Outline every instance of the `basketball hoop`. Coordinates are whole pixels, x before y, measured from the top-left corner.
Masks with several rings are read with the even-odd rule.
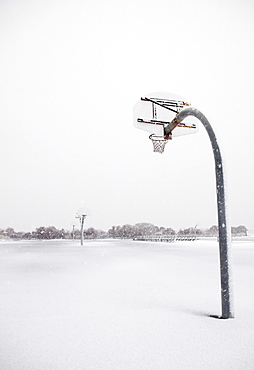
[[[151,134],[149,137],[150,141],[151,139],[153,144],[154,150],[154,152],[163,153],[164,151],[165,146],[168,141],[164,136],[158,136],[154,134]]]

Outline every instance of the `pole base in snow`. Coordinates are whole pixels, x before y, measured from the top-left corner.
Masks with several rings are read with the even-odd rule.
[[[217,319],[224,319],[222,320],[231,319],[229,318],[231,317],[227,318],[217,315],[209,315],[209,317]]]

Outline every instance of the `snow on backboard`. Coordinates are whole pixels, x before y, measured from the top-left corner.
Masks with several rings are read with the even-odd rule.
[[[135,105],[133,113],[134,125],[135,127],[159,136],[164,136],[164,129],[175,117],[181,110],[190,105],[181,97],[177,95],[168,93],[153,93],[144,95]],[[189,117],[172,131],[172,137],[175,137],[198,132],[197,120],[195,117]]]

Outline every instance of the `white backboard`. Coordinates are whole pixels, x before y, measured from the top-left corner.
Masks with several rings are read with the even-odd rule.
[[[159,136],[164,136],[164,129],[175,117],[180,111],[189,105],[184,98],[175,94],[167,93],[150,93],[145,95],[135,104],[133,112],[133,119],[135,127]],[[189,117],[183,121],[180,126],[176,127],[172,132],[172,137],[175,137],[198,132],[198,120],[194,117]],[[164,108],[166,104],[167,108]]]
[[[81,207],[81,209],[80,207],[76,213],[78,218],[79,217],[80,217],[84,215],[86,216],[90,216],[91,215],[91,211],[86,207]]]

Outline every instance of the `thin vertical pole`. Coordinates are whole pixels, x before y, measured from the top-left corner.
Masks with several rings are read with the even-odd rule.
[[[83,246],[84,238],[84,230],[83,232],[84,226],[84,222],[86,215],[82,214],[81,217],[81,246]]]
[[[73,242],[74,240],[74,232],[75,224],[73,224]]]
[[[221,318],[227,319],[234,317],[233,300],[232,278],[231,265],[231,232],[227,217],[227,207],[225,191],[225,183],[223,167],[223,163],[219,146],[214,132],[207,118],[197,109],[189,107],[182,110],[166,128],[165,126],[165,135],[169,135],[172,130],[188,116],[193,116],[199,119],[204,126],[209,136],[212,146],[214,156],[215,164],[216,182],[217,200],[218,216],[219,238],[220,262],[221,290],[221,301],[222,311]]]

